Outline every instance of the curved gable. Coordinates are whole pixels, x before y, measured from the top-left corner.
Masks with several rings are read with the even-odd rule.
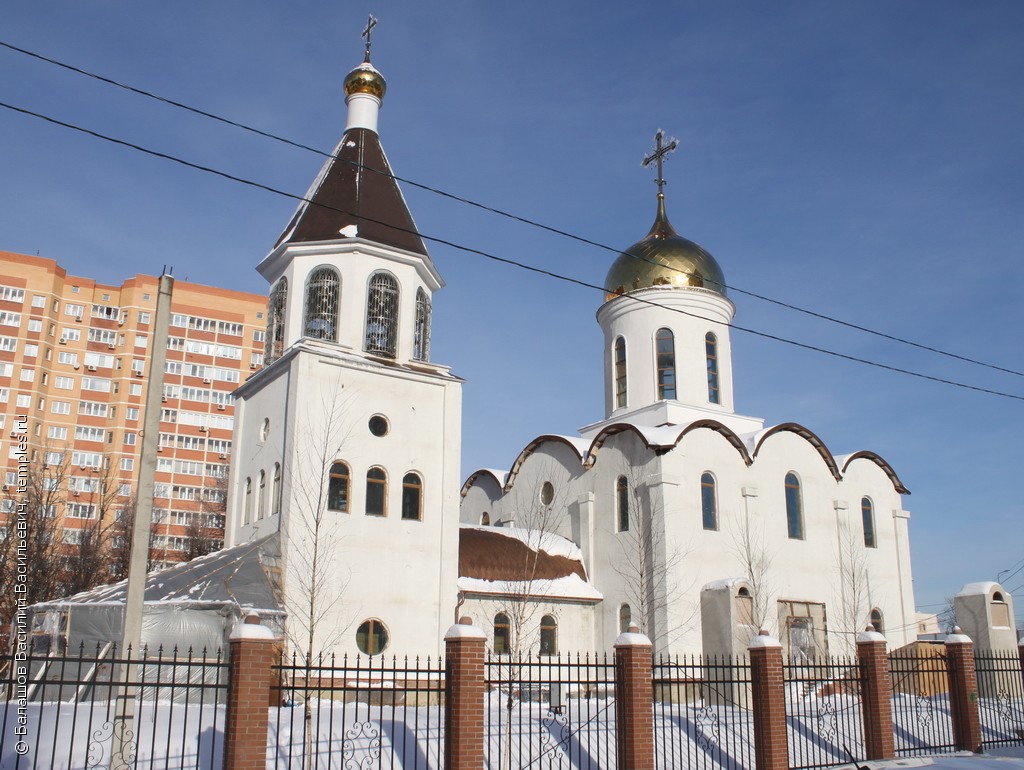
[[[526,460],[545,443],[555,443],[568,447],[578,460],[582,461],[583,456],[577,446],[564,436],[545,434],[531,441],[519,454],[507,475],[503,489],[507,492],[511,489],[518,474]]]
[[[699,429],[706,429],[720,434],[731,445],[737,450],[746,465],[750,466],[753,460],[740,436],[723,424],[714,419],[705,419],[696,421],[687,426],[677,437],[674,445],[678,445],[686,435]]]
[[[818,453],[834,477],[839,482],[842,478],[842,474],[834,457],[822,440],[814,433],[805,427],[793,422],[788,422],[773,427],[764,432],[758,441],[753,452],[752,457],[756,459],[761,448],[770,437],[777,434],[786,432],[795,434],[806,440]]]
[[[845,474],[847,469],[854,460],[863,459],[872,462],[882,469],[889,478],[897,492],[901,494],[910,494],[910,492],[901,481],[895,471],[889,463],[876,453],[867,450],[863,450],[855,453],[847,458],[842,468],[842,473]]]
[[[494,482],[499,493],[503,486],[503,480],[508,474],[502,472],[489,469],[479,469],[470,475],[464,483],[460,491],[461,497],[465,498],[471,488],[476,485],[477,480],[490,480]]]

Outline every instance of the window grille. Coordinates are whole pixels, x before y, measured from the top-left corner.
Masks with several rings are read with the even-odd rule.
[[[392,358],[396,356],[397,324],[399,293],[397,281],[390,273],[378,272],[371,276],[369,284],[366,315],[366,335],[364,348],[366,352],[384,355]]]
[[[419,288],[416,294],[414,335],[413,344],[413,359],[421,361],[429,361],[430,343],[430,329],[432,308],[430,300],[423,289]]]
[[[676,398],[676,375],[674,341],[674,336],[672,331],[666,328],[661,328],[656,335],[657,375],[658,398],[662,400]]]
[[[306,288],[306,298],[304,328],[304,336],[330,341],[337,341],[337,324],[340,284],[338,275],[333,269],[324,267],[316,270],[311,274]]]
[[[627,406],[627,385],[626,352],[625,341],[623,337],[618,337],[614,344],[614,367],[615,389],[615,408],[621,408]]]
[[[708,387],[708,394],[709,402],[715,404],[720,404],[720,387],[718,366],[717,345],[717,339],[714,334],[708,333],[705,338]]]
[[[265,340],[265,359],[268,364],[280,357],[283,351],[284,341],[284,325],[287,301],[288,287],[287,278],[282,277],[272,290],[269,298],[266,336]]]

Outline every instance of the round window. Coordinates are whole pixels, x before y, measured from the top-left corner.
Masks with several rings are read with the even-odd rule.
[[[363,653],[369,655],[379,654],[385,650],[389,642],[389,636],[386,628],[382,622],[376,619],[371,619],[363,622],[357,629],[357,647]]]
[[[260,437],[262,441],[266,440],[269,434],[270,426],[270,422],[269,418],[265,418],[261,426],[260,433]]]
[[[545,505],[549,505],[552,503],[554,496],[554,488],[551,482],[547,481],[542,484],[540,495],[540,501]]]
[[[370,418],[368,425],[370,431],[372,435],[379,437],[386,435],[389,431],[389,422],[383,415],[375,415]]]

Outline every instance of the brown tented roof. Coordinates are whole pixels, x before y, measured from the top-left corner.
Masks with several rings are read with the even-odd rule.
[[[464,527],[460,529],[459,566],[459,576],[494,581],[552,580],[575,574],[586,582],[587,576],[582,563],[574,559],[541,551],[535,551],[520,539],[502,534],[499,528],[490,530]],[[532,562],[536,553],[536,565]]]
[[[342,237],[341,229],[355,225],[354,231],[349,235],[423,255],[428,254],[388,163],[377,133],[364,128],[353,128],[345,132],[332,158],[327,161],[306,197],[310,201],[301,204],[276,244],[336,240]]]

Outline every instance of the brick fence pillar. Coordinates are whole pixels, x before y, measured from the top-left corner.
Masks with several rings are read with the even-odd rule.
[[[1018,641],[1018,652],[1019,656],[1021,673],[1022,677],[1022,686],[1024,686],[1024,637],[1021,637]]]
[[[954,742],[956,749],[981,753],[981,732],[977,682],[972,640],[967,636],[962,634],[960,628],[956,627],[953,634],[947,637],[945,643]]]
[[[751,642],[748,648],[751,666],[751,683],[755,752],[755,765],[758,770],[788,770],[788,748],[782,649],[780,642],[770,636],[766,630],[762,630]]]
[[[653,719],[652,643],[646,635],[639,633],[639,627],[631,624],[628,631],[619,635],[614,644],[616,672],[615,707],[616,719],[617,767],[632,770],[655,770]]]
[[[870,760],[895,758],[895,744],[892,717],[892,682],[889,661],[886,651],[886,639],[870,625],[867,630],[857,635],[857,655],[864,678],[862,696],[862,715],[864,730],[865,758]]]
[[[484,713],[486,689],[484,663],[486,633],[473,626],[470,618],[464,616],[458,624],[451,627],[445,635],[446,651],[446,700],[445,704],[444,767],[448,770],[480,770],[484,765]]]
[[[273,632],[261,624],[258,615],[250,614],[232,632],[229,642],[229,668],[227,710],[224,733],[224,770],[265,770],[267,763],[267,753],[270,693],[273,676],[272,668],[277,647]]]

